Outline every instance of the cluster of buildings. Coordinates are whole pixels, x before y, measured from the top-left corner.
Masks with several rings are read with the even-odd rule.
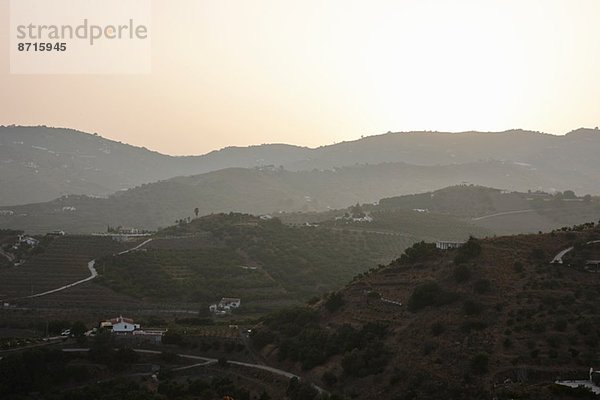
[[[21,244],[25,244],[31,247],[35,247],[39,244],[39,240],[27,235],[20,235],[19,234],[17,244],[13,245],[13,249],[17,249]]]
[[[339,216],[335,217],[336,222],[337,221],[359,222],[371,222],[374,220],[373,219],[370,215],[366,213],[362,214],[353,214],[345,213],[343,216]]]
[[[211,304],[209,307],[209,311],[217,315],[223,315],[231,313],[233,309],[238,309],[241,305],[241,299],[237,298],[222,298],[219,302],[215,304]]]

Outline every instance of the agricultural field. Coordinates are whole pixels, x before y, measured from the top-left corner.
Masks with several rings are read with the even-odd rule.
[[[90,260],[101,255],[117,252],[123,249],[123,245],[107,238],[88,236],[66,236],[53,238],[46,248],[33,256],[22,265],[0,270],[0,299],[11,300],[54,289],[88,277],[90,273],[87,265]]]
[[[222,214],[202,218],[160,232],[154,240],[142,250],[122,255],[105,257],[99,260],[98,268],[102,275],[99,282],[118,292],[149,302],[163,301],[198,305],[203,308],[222,297],[241,297],[243,305],[240,312],[249,313],[261,313],[292,304],[296,304],[339,287],[357,275],[380,263],[388,262],[398,257],[406,247],[418,239],[400,235],[317,227],[297,227],[285,225],[276,219],[266,220],[243,214]]]

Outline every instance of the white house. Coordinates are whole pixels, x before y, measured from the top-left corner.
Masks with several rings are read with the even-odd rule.
[[[463,241],[437,241],[436,244],[436,248],[439,249],[443,250],[454,249],[458,248],[464,245],[466,243]]]
[[[111,330],[114,333],[131,333],[135,331],[140,329],[140,325],[134,323],[133,319],[125,318],[119,315],[119,317],[104,321],[100,322],[100,327]]]
[[[19,239],[18,237],[20,243],[24,243],[28,245],[33,247],[38,245],[39,244],[39,240],[36,239],[29,236],[21,235],[19,235]]]
[[[241,299],[237,298],[222,298],[220,302],[219,303],[219,307],[225,309],[239,308],[241,304]]]
[[[241,299],[237,298],[222,298],[217,304],[213,304],[209,306],[209,310],[214,313],[219,315],[229,313],[235,308],[239,308],[241,305]]]

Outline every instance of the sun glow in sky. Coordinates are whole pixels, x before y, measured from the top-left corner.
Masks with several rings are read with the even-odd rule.
[[[576,128],[600,126],[600,0],[338,0],[176,0],[153,0],[151,75],[10,75],[8,59],[0,65],[0,124],[46,125],[70,127],[171,154],[198,154],[226,146],[279,142],[315,146],[391,131],[426,130],[454,131],[471,130],[492,131],[519,128],[562,134]],[[8,1],[0,0],[0,52],[8,54]]]

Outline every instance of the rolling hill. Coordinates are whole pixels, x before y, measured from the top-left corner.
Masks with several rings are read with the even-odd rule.
[[[524,192],[508,191],[474,185],[457,185],[430,192],[385,198],[376,203],[360,205],[359,212],[369,215],[370,221],[353,218],[356,206],[344,209],[315,213],[289,213],[279,216],[284,222],[292,224],[317,223],[326,226],[335,226],[350,229],[376,230],[420,235],[428,241],[442,238],[456,240],[464,239],[465,226],[469,226],[471,235],[479,237],[495,234],[511,234],[544,232],[600,219],[600,201],[598,197],[586,196],[578,197],[572,192],[550,194],[542,192]],[[437,234],[431,238],[426,235],[433,232]]]
[[[155,303],[195,304],[197,308],[204,309],[222,297],[239,297],[243,299],[242,313],[249,314],[275,310],[291,304],[299,304],[314,296],[338,288],[372,264],[385,263],[394,258],[417,239],[412,237],[364,232],[341,231],[315,227],[293,227],[285,225],[276,219],[264,220],[250,215],[230,213],[207,216],[160,231],[143,250],[126,254],[105,257],[98,261],[98,269],[102,271],[100,282],[120,293]]]
[[[600,228],[589,224],[572,230],[543,234],[510,236],[471,241],[459,250],[441,251],[426,243],[416,244],[396,261],[355,280],[344,289],[310,306],[285,310],[268,316],[254,333],[253,341],[270,363],[303,372],[310,379],[321,384],[333,393],[356,399],[388,398],[393,399],[463,399],[482,398],[515,399],[571,398],[568,389],[552,384],[557,379],[587,379],[590,366],[599,364],[600,332],[597,328],[600,318],[596,304],[600,286],[597,274],[549,262],[561,249],[600,238]],[[573,391],[571,395],[592,398],[589,394]]]
[[[61,196],[76,194],[95,196],[105,196],[120,190],[178,176],[201,174],[227,168],[250,168],[270,165],[281,166],[290,171],[330,170],[363,164],[404,163],[419,171],[430,171],[416,166],[437,168],[438,174],[455,175],[451,182],[435,186],[425,180],[423,184],[413,183],[418,192],[436,189],[463,181],[514,190],[539,189],[575,190],[579,193],[600,194],[600,162],[597,156],[600,152],[600,133],[596,130],[580,129],[563,136],[557,136],[528,131],[517,130],[494,133],[469,132],[457,133],[425,132],[388,133],[316,148],[309,148],[280,144],[273,144],[245,147],[229,147],[200,156],[174,157],[106,139],[96,135],[62,128],[1,126],[0,131],[0,182],[4,189],[0,194],[0,205],[12,205],[48,201]],[[485,177],[486,181],[475,179],[472,174],[456,175],[472,163],[488,163],[490,168],[502,166],[496,173]],[[410,170],[406,170],[405,180],[419,180],[421,175],[411,176]],[[374,199],[386,196],[380,188]]]
[[[547,186],[555,186],[558,182],[548,181],[536,171],[530,168],[498,161],[483,161],[474,163],[443,166],[417,166],[401,163],[353,166],[327,170],[293,171],[269,167],[249,169],[231,168],[193,176],[176,178],[144,185],[114,194],[106,198],[95,198],[87,196],[65,196],[49,202],[0,208],[0,227],[20,229],[35,233],[41,233],[59,229],[77,233],[105,231],[107,225],[152,229],[172,225],[174,221],[191,216],[197,207],[200,215],[231,211],[258,214],[301,211],[306,212],[345,208],[358,202],[363,203],[376,202],[380,199],[401,194],[419,193],[459,184],[464,181],[482,185],[488,182],[496,182],[502,187],[512,187],[524,192],[542,182]]]

